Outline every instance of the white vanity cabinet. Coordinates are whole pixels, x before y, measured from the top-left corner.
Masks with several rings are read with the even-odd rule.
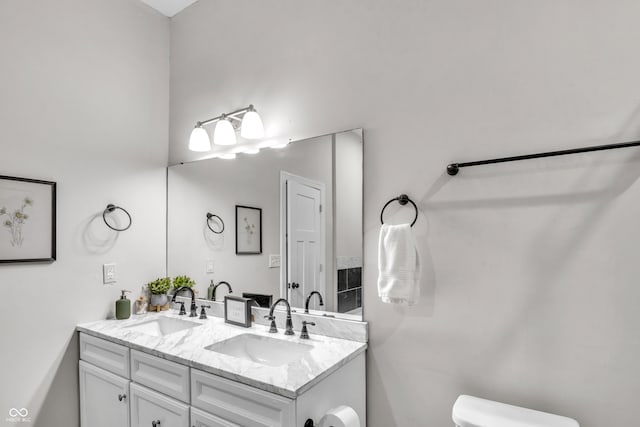
[[[365,356],[363,352],[295,398],[287,397],[225,378],[83,333],[80,333],[80,398],[82,427],[285,427],[302,427],[310,417],[317,426],[320,419],[330,408],[342,405],[352,406],[361,416],[361,426],[366,426],[365,413]]]

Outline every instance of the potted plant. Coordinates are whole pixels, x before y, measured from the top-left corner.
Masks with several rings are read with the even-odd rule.
[[[189,277],[185,275],[181,276],[176,276],[173,280],[173,285],[174,289],[178,289],[182,287],[186,287],[193,288],[194,285],[195,287],[195,281],[194,281]]]
[[[163,306],[168,303],[168,299],[167,292],[171,287],[171,279],[167,277],[159,278],[147,284],[151,295],[150,304],[156,306]]]

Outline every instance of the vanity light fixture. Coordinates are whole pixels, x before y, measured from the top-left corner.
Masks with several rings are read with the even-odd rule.
[[[189,149],[192,151],[198,151],[202,152],[211,150],[211,143],[208,134],[203,126],[216,122],[214,133],[214,144],[219,145],[232,145],[236,144],[236,131],[239,130],[242,137],[248,139],[261,139],[264,135],[264,130],[262,120],[252,104],[247,107],[206,120],[197,122],[191,134],[189,142]]]

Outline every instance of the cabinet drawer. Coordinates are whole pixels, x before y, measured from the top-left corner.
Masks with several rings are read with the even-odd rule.
[[[125,378],[129,379],[129,350],[127,347],[120,345],[82,333],[80,333],[80,358],[94,365]]]
[[[191,410],[191,423],[192,427],[242,427],[237,424],[227,421],[215,416],[200,410],[192,407]]]
[[[136,350],[131,350],[131,379],[138,383],[187,403],[189,403],[189,398],[190,388],[189,367],[144,353]]]
[[[295,418],[295,408],[294,401],[262,390],[232,381],[204,372],[191,369],[191,401],[193,406],[229,422],[245,427],[279,427],[292,426]]]
[[[159,427],[189,427],[189,406],[174,399],[168,397],[162,394],[148,389],[135,383],[131,383],[130,388],[130,427],[149,427],[155,424]]]

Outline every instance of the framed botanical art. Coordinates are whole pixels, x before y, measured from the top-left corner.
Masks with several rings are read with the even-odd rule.
[[[5,176],[0,175],[0,263],[41,262],[54,261],[56,257],[56,182]]]
[[[236,254],[240,255],[247,254],[262,254],[262,209],[253,207],[236,205]]]

